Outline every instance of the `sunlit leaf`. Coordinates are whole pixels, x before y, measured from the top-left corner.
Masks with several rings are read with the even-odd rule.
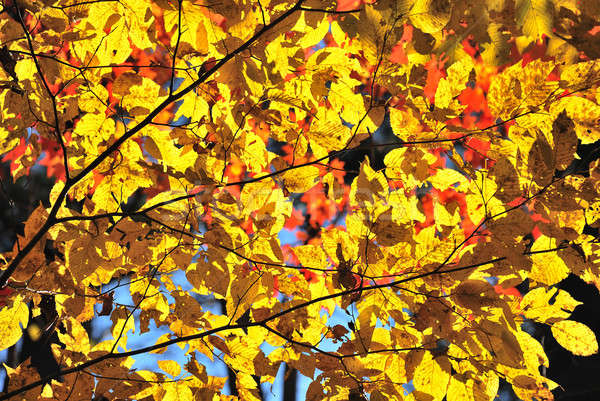
[[[551,328],[553,336],[559,344],[571,352],[575,355],[584,356],[589,356],[598,353],[598,345],[596,337],[594,333],[590,328],[583,324],[575,321],[565,320],[553,324]]]
[[[26,304],[23,301],[19,296],[15,298],[10,306],[6,306],[0,310],[0,322],[1,332],[0,349],[5,349],[13,345],[22,337],[23,331],[22,331],[27,325],[29,317],[29,311]]]

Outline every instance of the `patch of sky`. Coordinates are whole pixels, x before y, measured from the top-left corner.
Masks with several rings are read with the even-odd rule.
[[[3,363],[1,367],[0,365],[0,383],[5,383],[6,373],[6,372],[5,368]],[[8,356],[8,349],[5,349],[0,351],[0,361],[6,361]],[[21,345],[22,340],[21,340],[17,343],[17,347]],[[19,352],[18,349],[17,352]]]
[[[46,175],[46,167],[42,165],[38,164],[34,164],[31,168],[31,175],[35,175],[38,174],[44,176]],[[36,162],[36,163],[40,161],[45,157],[46,157],[46,153],[45,151],[40,154],[40,156]]]
[[[479,122],[484,113],[484,112],[480,110],[478,111],[471,111],[471,116],[475,117],[477,122]]]
[[[184,78],[179,77],[175,77],[172,81],[173,81],[173,89],[174,91],[178,90],[181,85],[184,81]],[[171,84],[171,80],[167,81],[166,81],[164,85],[164,89],[169,90],[170,84]]]
[[[498,277],[494,276],[489,276],[491,277],[485,277],[485,279],[489,284],[493,286],[497,285],[499,281]]]
[[[192,118],[185,116],[182,115],[176,120],[171,123],[173,126],[177,126],[177,127],[186,125],[190,123]],[[178,101],[180,102],[176,102],[176,107],[178,107],[184,102],[182,101]]]
[[[204,354],[199,352],[195,352],[195,355],[198,362],[206,367],[206,371],[208,376],[224,377],[228,376],[227,366],[222,361],[223,356],[222,353],[216,354],[212,359]],[[231,394],[231,392],[228,393]]]
[[[296,401],[305,401],[307,392],[309,386],[313,380],[313,378],[309,378],[301,374],[298,374],[297,378],[297,382],[296,384],[297,388]],[[322,373],[319,369],[315,369],[315,376]]]
[[[264,401],[277,401],[280,399],[280,395],[283,394],[284,386],[285,364],[281,363],[274,380],[273,383],[265,382],[261,384],[261,389],[264,397]]]
[[[431,183],[429,182],[424,182],[423,185],[420,186],[416,188],[416,195],[419,199],[420,198],[426,195],[433,187]]]
[[[450,343],[448,340],[441,338],[443,339],[438,339],[436,342],[436,347],[433,352],[437,352],[442,354],[446,353],[449,347]]]
[[[140,310],[137,310],[132,317],[136,322],[135,333],[127,332],[127,350],[133,350],[145,347],[151,344],[155,344],[160,336],[169,332],[168,326],[157,326],[155,321],[151,319],[148,332],[142,333],[139,323]],[[134,369],[158,370],[157,360],[174,360],[183,365],[186,361],[185,351],[189,347],[186,343],[183,348],[177,345],[167,347],[163,353],[147,353],[139,355],[134,358]],[[100,341],[112,339],[111,329],[112,323],[109,316],[98,316],[93,320],[92,329],[92,336]],[[128,311],[134,303],[129,291],[129,282],[106,286],[104,292],[114,288],[114,300],[115,306],[122,305],[129,305]],[[217,302],[209,302],[215,298],[211,296],[202,296],[201,302],[203,310],[218,314],[222,313]],[[175,284],[185,291],[189,291],[193,287],[186,281],[184,271],[176,271],[171,276]],[[226,367],[217,365],[222,364],[216,357],[214,363],[207,357],[205,363],[208,372],[226,373]],[[161,284],[160,290],[170,303],[174,300]]]
[[[182,348],[178,345],[174,345],[164,348],[163,353],[146,353],[135,358],[132,369],[142,369],[154,371],[158,371],[158,366],[157,362],[160,360],[171,360],[176,361],[181,365],[185,364],[186,358],[185,354],[189,347],[186,343]],[[137,349],[145,347],[151,344],[155,344],[160,336],[171,331],[167,327],[163,326],[157,327],[153,320],[149,326],[149,331],[140,335],[139,328],[136,328],[136,334],[128,333],[128,338],[127,345],[129,349]]]
[[[536,325],[534,321],[530,319],[523,317],[523,321],[521,324],[521,329],[529,334],[533,337],[535,335],[536,329]]]
[[[389,321],[382,321],[381,319],[377,318],[375,326],[377,329],[377,327],[382,328],[389,330],[395,325],[395,322],[393,318],[389,317],[388,320]]]
[[[405,394],[403,395],[407,395],[411,393],[415,390],[415,388],[413,384],[413,382],[412,380],[407,383],[403,384],[402,383],[403,390],[404,388]]]
[[[274,346],[265,341],[259,347],[265,356],[268,357],[270,354],[272,352],[278,348],[282,348],[278,346]]]
[[[410,309],[406,308],[402,308],[402,311],[408,314],[410,318],[414,316],[414,314]]]
[[[27,136],[26,140],[29,141],[31,136],[34,135],[32,134],[38,135],[39,133],[36,128],[30,127],[26,128]]]
[[[390,117],[388,112],[386,112],[383,119],[382,123],[373,133],[373,141],[378,144],[388,143],[392,143],[396,142],[401,143],[403,142],[394,134],[391,126]]]
[[[459,155],[462,157],[464,157],[464,153],[466,149],[462,142],[460,141],[456,141],[453,143],[454,147],[454,151]]]
[[[297,245],[301,245],[301,241],[297,240],[296,234],[298,230],[297,229],[291,230],[286,229],[284,228],[279,232],[278,237],[279,240],[281,244],[287,244],[296,246]]]
[[[353,320],[351,316],[357,316],[358,312],[356,309],[354,302],[353,304],[349,305],[348,310],[344,310],[338,305],[335,306],[333,313],[329,316],[328,325],[332,326],[337,324],[346,325]],[[327,310],[323,309],[321,311],[321,317],[327,314]]]
[[[280,156],[284,156],[285,154],[282,147],[289,143],[288,142],[278,141],[271,137],[269,137],[267,142],[266,149],[270,152],[274,153]]]
[[[444,153],[443,157],[445,161],[446,165],[447,168],[455,170],[460,172],[460,169],[448,155],[447,153]],[[464,154],[464,149],[463,147],[461,155],[462,154]]]
[[[503,137],[503,139],[506,139],[512,141],[508,136],[508,130],[505,124],[502,124],[498,126],[497,125],[496,129]]]
[[[324,48],[327,46],[325,42],[325,40],[321,40],[321,41],[317,43],[317,44],[312,47],[312,50],[315,51],[315,52]],[[330,25],[329,31],[331,31],[331,27]]]

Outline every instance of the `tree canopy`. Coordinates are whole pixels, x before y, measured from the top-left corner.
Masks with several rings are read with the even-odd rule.
[[[33,166],[42,164],[53,181],[48,200],[40,203],[26,220],[11,249],[0,256],[0,349],[12,348],[24,336],[35,339],[56,335],[52,348],[57,368],[44,371],[27,360],[7,369],[8,385],[0,399],[259,400],[261,383],[272,382],[283,363],[310,379],[306,400],[492,400],[504,380],[522,400],[551,400],[559,385],[543,374],[549,359],[527,324],[546,325],[558,343],[578,357],[598,353],[597,337],[585,324],[568,318],[580,303],[557,285],[571,274],[600,287],[598,232],[600,211],[600,163],[595,152],[600,138],[599,2],[568,0],[387,0],[373,1],[295,0],[5,0],[0,18],[0,153],[10,164],[11,180],[28,174]],[[185,353],[186,364],[164,358],[155,370],[132,369],[135,357],[177,346]],[[236,395],[222,395],[227,378],[209,375],[204,361],[218,357],[231,369]],[[99,316],[111,317],[110,339],[91,342],[86,324]],[[167,330],[155,343],[133,348],[127,338],[159,328]],[[130,293],[130,304],[114,301],[114,290],[123,287]],[[201,300],[210,298],[223,303],[222,313],[208,310]]]

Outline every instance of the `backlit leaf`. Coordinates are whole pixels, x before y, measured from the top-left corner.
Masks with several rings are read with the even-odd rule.
[[[536,240],[531,248],[533,252],[538,251],[542,251],[539,253],[535,253],[530,256],[533,262],[532,270],[529,273],[529,278],[547,285],[553,285],[563,280],[569,273],[569,269],[563,260],[554,252],[543,252],[546,250],[553,249],[556,245],[556,240],[545,236],[542,236]]]
[[[13,345],[22,337],[23,331],[22,331],[27,325],[29,317],[29,311],[26,304],[25,304],[20,296],[17,296],[10,306],[6,306],[0,310],[0,349],[5,349]]]
[[[551,328],[553,336],[559,344],[571,352],[575,355],[584,356],[589,356],[598,353],[598,345],[596,337],[592,330],[585,325],[575,321],[565,320],[553,324]]]
[[[442,356],[437,358],[433,358],[432,354],[428,352],[424,355],[423,359],[417,367],[416,367],[413,379],[413,384],[416,390],[432,396],[432,400],[441,401],[445,396],[450,378],[451,365],[448,359]]]

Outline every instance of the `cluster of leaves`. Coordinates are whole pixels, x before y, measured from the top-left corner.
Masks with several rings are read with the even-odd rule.
[[[282,362],[311,378],[307,400],[367,399],[492,400],[503,378],[522,400],[552,399],[556,384],[539,372],[549,362],[540,343],[521,327],[525,319],[550,326],[556,341],[576,355],[592,355],[599,350],[593,331],[568,317],[579,303],[555,285],[572,273],[600,287],[599,247],[594,233],[600,218],[600,163],[580,153],[581,146],[600,140],[600,66],[597,40],[600,11],[596,2],[536,0],[481,1],[415,0],[337,3],[331,0],[121,0],[117,1],[7,0],[0,18],[1,150],[16,179],[40,161],[55,179],[48,208],[41,205],[30,215],[12,251],[1,255],[0,349],[14,346],[33,317],[47,315],[41,331],[55,330],[62,346],[52,346],[60,370],[42,377],[26,362],[7,370],[10,386],[0,400],[15,397],[30,399],[219,399],[226,379],[208,375],[198,356],[220,354],[235,376],[240,399],[258,399],[257,381],[272,382]],[[183,367],[173,361],[161,361],[161,371],[131,370],[135,355],[163,351],[170,346],[181,346],[189,360]],[[110,315],[112,339],[92,344],[82,324],[98,314]],[[150,330],[150,323],[170,330],[153,345],[130,350],[127,336]],[[369,153],[348,186],[342,156],[357,150]],[[115,281],[126,278],[133,305],[112,305],[111,296]],[[195,295],[210,295],[225,302],[223,315],[205,311]],[[348,325],[330,323],[335,309],[348,310]],[[279,235],[285,228],[297,234],[298,244],[281,244]],[[394,135],[391,141],[377,141],[378,128],[388,123]],[[513,287],[527,280],[530,290],[523,296]],[[173,277],[184,270],[189,290]],[[407,395],[402,385],[411,382],[416,390]],[[260,346],[266,343],[274,349],[267,355]]]

